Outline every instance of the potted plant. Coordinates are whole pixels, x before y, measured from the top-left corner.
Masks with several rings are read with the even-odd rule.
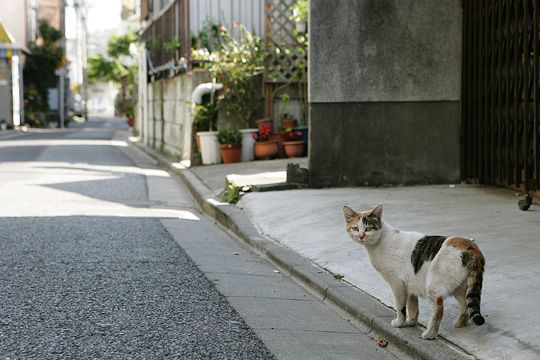
[[[216,105],[212,103],[195,105],[194,125],[196,130],[196,139],[197,145],[201,153],[202,163],[206,165],[219,163],[221,159],[219,144],[217,140],[217,132],[212,130],[215,128],[214,121],[216,110]]]
[[[289,93],[285,92],[286,93],[281,94],[279,98],[280,98],[279,105],[279,110],[281,121],[281,128],[284,130],[296,127],[297,123],[296,119],[290,114],[286,112],[288,110],[290,101],[290,97]]]
[[[0,118],[0,130],[4,131],[5,130],[7,129],[7,125],[6,120],[2,118],[1,120]]]
[[[281,126],[284,131],[287,131],[288,129],[292,129],[297,126],[297,120],[291,115],[287,113],[284,113],[283,115],[282,113]]]
[[[254,154],[256,158],[261,159],[270,158],[274,158],[278,153],[278,145],[277,140],[272,140],[272,132],[270,126],[267,124],[262,124],[260,128],[256,134],[254,134],[255,143],[254,146]]]
[[[298,131],[295,131],[289,128],[285,131],[285,135],[286,141],[283,142],[284,151],[289,158],[295,157],[299,157],[303,155],[304,146],[304,142],[305,141],[301,140],[302,133]]]
[[[270,117],[266,117],[268,118],[263,118],[256,120],[256,123],[259,130],[263,124],[265,124],[269,126],[271,129],[272,123],[272,118]]]
[[[242,149],[242,134],[236,129],[229,127],[219,129],[217,133],[217,141],[219,142],[221,155],[224,163],[232,163],[241,161]]]
[[[251,121],[260,103],[260,96],[262,84],[262,75],[264,70],[265,56],[263,39],[251,34],[244,26],[238,25],[238,36],[232,37],[224,26],[219,27],[220,48],[213,53],[211,65],[209,69],[218,82],[224,84],[224,90],[220,93],[219,100],[220,113],[226,116],[230,116],[229,123],[240,129],[243,139],[242,161],[248,161],[253,159],[253,135],[257,133],[258,129],[250,128]]]
[[[296,23],[296,29],[298,33],[303,33],[307,32],[307,25],[308,15],[309,9],[308,0],[298,0],[290,9],[292,12],[290,19]]]

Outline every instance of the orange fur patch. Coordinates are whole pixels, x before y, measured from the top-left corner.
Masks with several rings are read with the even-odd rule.
[[[435,316],[438,321],[442,321],[441,320],[443,316],[444,308],[443,303],[443,299],[442,297],[438,297],[436,300],[436,303],[437,307],[435,311]]]
[[[346,223],[346,226],[347,232],[350,231],[353,226],[356,226],[361,219],[362,218],[362,214],[360,213],[356,213],[353,219],[353,220],[350,221]]]
[[[459,250],[467,251],[469,253],[474,257],[483,263],[485,261],[482,252],[476,244],[470,240],[459,237],[451,237],[446,240],[447,245],[451,246]]]

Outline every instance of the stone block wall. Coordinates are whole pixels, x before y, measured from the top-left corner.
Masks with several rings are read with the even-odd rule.
[[[210,81],[210,77],[207,71],[194,71],[187,74],[183,74],[173,77],[154,81],[147,84],[147,100],[146,109],[142,110],[144,123],[141,127],[142,137],[148,145],[178,160],[190,160],[191,154],[191,136],[193,117],[191,98],[192,91],[201,83]]]

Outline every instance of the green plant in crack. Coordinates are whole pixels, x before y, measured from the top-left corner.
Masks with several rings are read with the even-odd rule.
[[[238,202],[240,198],[240,191],[236,185],[235,184],[231,182],[223,193],[220,199],[224,202],[234,204]]]

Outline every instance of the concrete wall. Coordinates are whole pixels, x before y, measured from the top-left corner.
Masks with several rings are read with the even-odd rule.
[[[311,0],[310,5],[310,38],[309,89],[311,120],[310,172],[312,186],[338,186],[453,182],[459,180],[459,112],[461,57],[461,11],[460,0],[443,0],[434,2],[430,0]]]
[[[147,84],[146,109],[141,110],[145,124],[141,126],[142,137],[148,145],[162,152],[179,160],[190,160],[191,154],[191,136],[193,116],[191,108],[191,93],[198,84],[209,81],[209,74],[205,71],[195,71],[190,73],[181,75],[171,78],[158,80]]]
[[[22,0],[15,1],[11,0],[0,0],[0,17],[4,26],[11,34],[14,38],[18,46],[27,46],[26,25],[26,1]]]

